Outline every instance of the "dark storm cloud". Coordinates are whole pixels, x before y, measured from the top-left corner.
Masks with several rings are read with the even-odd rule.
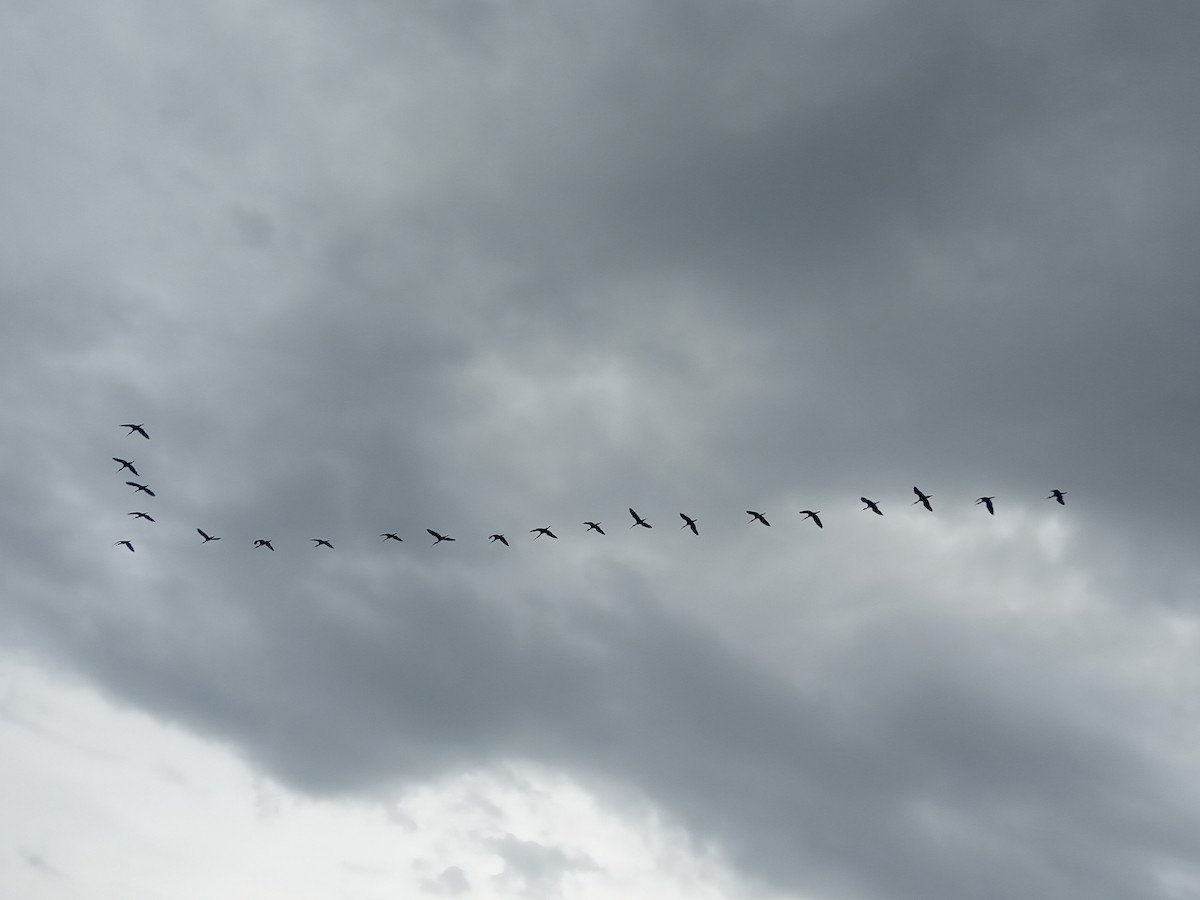
[[[546,762],[597,785],[632,786],[728,855],[749,878],[830,896],[1153,897],[1196,856],[1196,803],[1171,745],[1178,690],[1150,676],[1153,638],[1172,631],[1153,601],[1187,597],[1196,582],[1185,498],[1194,495],[1196,266],[1186,237],[1195,232],[1194,8],[1184,4],[927,4],[493,7],[488,15],[451,3],[417,16],[388,7],[293,7],[274,38],[242,20],[134,18],[129,35],[78,47],[77,64],[14,86],[8,119],[48,135],[40,153],[15,145],[11,199],[29,218],[4,227],[6,327],[1,333],[10,468],[3,475],[4,641],[55,657],[128,701],[224,741],[279,779],[311,793],[357,793],[514,757]],[[162,527],[130,528],[127,497],[107,458],[137,453]],[[915,482],[935,495],[929,548],[902,541]],[[1060,607],[1076,572],[1087,598],[1077,623]],[[91,75],[96,104],[72,113],[65,99]],[[801,504],[824,510],[827,539],[794,517]],[[1146,634],[1113,643],[1145,600]],[[151,442],[122,436],[125,416],[149,423]],[[884,503],[882,521],[858,513],[862,492]],[[700,518],[701,539],[679,533],[681,508]],[[550,524],[564,540],[531,544],[528,528]],[[1170,685],[1195,677],[1181,657],[1169,657]],[[742,508],[773,516],[773,529],[749,530]],[[982,493],[998,495],[996,522],[971,504]],[[1038,553],[1044,534],[1064,534],[1065,551]],[[583,519],[601,518],[610,536],[583,535]],[[150,41],[189,49],[177,66]],[[630,532],[630,504],[656,525]],[[1069,490],[1064,510],[1043,499],[1053,486]],[[490,530],[508,531],[512,549],[484,543]],[[433,549],[428,526],[460,537]],[[139,553],[106,553],[132,534]],[[338,551],[311,550],[309,538],[330,537]],[[224,538],[202,549],[196,525]],[[1035,537],[1003,533],[1016,520]]]
[[[323,794],[367,790],[379,781],[425,777],[492,759],[529,759],[562,766],[586,778],[636,785],[701,834],[717,836],[735,863],[779,885],[911,898],[989,884],[983,896],[1156,896],[1146,885],[1163,862],[1184,866],[1195,855],[1196,809],[1155,752],[1124,735],[1122,722],[1076,705],[1099,697],[1116,714],[1124,700],[1021,630],[999,639],[983,624],[899,609],[831,650],[815,639],[801,650],[823,670],[808,685],[790,687],[652,601],[652,585],[627,573],[598,571],[588,593],[566,584],[536,603],[473,596],[454,579],[394,575],[376,586],[314,575],[282,592],[277,574],[215,576],[194,592],[89,611],[89,625],[47,622],[46,638],[118,694],[230,742],[293,786]],[[1058,835],[1041,846],[1036,864],[1027,861],[1029,834]]]

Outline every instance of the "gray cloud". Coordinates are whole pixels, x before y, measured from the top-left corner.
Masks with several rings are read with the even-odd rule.
[[[745,878],[829,896],[1154,897],[1195,858],[1196,806],[1173,746],[1194,736],[1184,697],[1197,672],[1188,655],[1158,649],[1191,614],[1197,573],[1190,549],[1197,270],[1189,246],[1196,189],[1191,6],[1065,3],[1050,9],[932,2],[726,7],[714,4],[442,7],[419,14],[386,8],[279,7],[280,28],[265,35],[229,8],[165,14],[133,2],[129,27],[78,45],[55,6],[21,12],[0,42],[8,73],[0,141],[10,162],[0,279],[9,325],[0,334],[8,461],[0,486],[6,646],[55,659],[125,700],[226,742],[275,778],[312,793],[357,793],[514,757],[552,764],[602,791],[632,789],[723,850]],[[156,527],[125,520],[132,498],[107,463],[130,454],[156,489]],[[935,517],[911,508],[913,482],[934,493]],[[151,441],[121,436],[126,415],[149,424]],[[859,515],[859,494],[880,497],[885,519]],[[767,510],[773,529],[744,527],[745,507]],[[678,532],[680,509],[700,518],[701,538]],[[823,509],[824,533],[794,516],[803,506]],[[428,547],[427,526],[458,536],[456,544]],[[981,493],[998,495],[995,519],[971,506]],[[550,524],[563,540],[530,542],[529,528]],[[630,532],[630,504],[656,525]],[[1053,486],[1069,490],[1065,509],[1043,499]],[[507,532],[512,549],[486,544],[491,530]],[[336,553],[308,549],[314,536],[332,538]],[[196,525],[224,539],[200,548]],[[128,536],[139,553],[107,553]],[[582,534],[595,516],[610,535]]]

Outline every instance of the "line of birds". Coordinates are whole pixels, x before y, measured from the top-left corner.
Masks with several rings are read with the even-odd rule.
[[[912,489],[917,498],[911,505],[921,504],[928,512],[933,512],[932,495],[913,485]],[[697,519],[684,513],[678,513],[683,522],[679,530],[688,529],[695,535],[699,535]],[[633,520],[629,528],[640,527],[649,529],[654,527],[631,506],[628,510]],[[112,460],[120,464],[119,473],[128,470],[136,477],[141,477],[134,465],[136,461],[113,456]],[[798,512],[820,529],[824,527],[819,510],[804,509]],[[869,510],[880,517],[884,515],[878,502],[864,496],[859,498],[864,504],[862,511]],[[995,495],[976,498],[975,505],[983,505],[990,515],[995,515]],[[557,540],[558,536],[548,526],[529,529],[535,540],[544,536]],[[752,510],[745,510],[750,517],[746,524],[757,522],[768,528],[771,524],[763,513]],[[432,546],[445,542],[455,542],[457,538],[426,528],[426,532],[434,538]],[[128,436],[137,433],[148,440],[149,436],[143,424],[123,423],[121,427],[129,428]],[[125,482],[137,492],[156,497],[155,493],[148,485],[132,481]],[[1045,497],[1065,506],[1065,490],[1054,489]],[[203,544],[221,540],[220,536],[211,535],[199,528],[195,528]],[[488,535],[489,542],[511,546],[506,536],[500,532]],[[146,511],[131,511],[127,515],[154,523],[158,521]],[[311,538],[313,549],[322,547],[334,550],[334,545],[327,539]],[[586,532],[594,531],[601,535],[607,534],[597,521],[585,521]],[[275,551],[272,541],[267,539],[255,539],[252,546]],[[379,535],[385,543],[389,541],[404,542],[396,532],[384,532]],[[124,546],[131,552],[136,552],[131,540],[119,540],[113,546]]]

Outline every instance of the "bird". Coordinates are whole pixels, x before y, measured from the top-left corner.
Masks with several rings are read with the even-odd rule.
[[[769,528],[770,524],[763,514],[750,510],[745,510],[752,518],[748,520],[748,524],[753,521],[757,520]]]
[[[918,498],[913,504],[921,503],[927,510],[932,512],[932,507],[930,501],[931,496],[921,491],[918,487],[914,486],[913,489]]]
[[[314,549],[318,547],[323,546],[327,547],[330,549],[335,549],[329,540],[323,539],[317,539],[309,539],[314,542]]]
[[[221,538],[217,536],[211,536],[201,529],[197,528],[196,530],[203,539],[202,543],[206,543],[212,541],[220,540]]]
[[[544,535],[552,538],[557,539],[557,535],[552,532],[549,527],[538,527],[540,528],[531,529],[530,533],[538,532],[534,540]]]
[[[629,512],[634,519],[634,523],[630,526],[631,528],[639,525],[648,528],[653,528],[646,520],[639,516],[633,508],[629,508]]]
[[[149,439],[148,433],[144,430],[144,423],[142,424],[122,423],[120,427],[126,427],[131,430],[126,435],[131,435],[136,432],[142,435],[144,438]]]
[[[135,552],[134,548],[130,540],[122,540],[115,542],[114,546],[124,546],[131,552]]]
[[[685,524],[680,528],[690,528],[690,529],[694,535],[698,535],[698,530],[695,519],[681,512],[680,516],[684,521]]]
[[[137,511],[127,513],[127,515],[133,516],[138,518],[145,519],[151,522],[157,522],[152,516],[147,513],[138,511]]]
[[[859,497],[866,504],[863,508],[864,511],[868,509],[872,510],[876,514],[882,516],[883,514],[876,501],[873,501],[865,497]]]
[[[590,531],[595,531],[603,535],[607,533],[601,528],[599,523],[591,521],[587,521],[582,524],[588,525],[587,530]]]
[[[135,488],[139,492],[144,492],[151,496],[156,496],[155,492],[148,487],[148,486],[131,481],[127,481],[126,484]]]
[[[506,538],[503,534],[496,533],[489,536],[489,542],[494,543],[498,541],[506,546],[510,546]]]
[[[275,552],[271,541],[263,539],[258,539],[254,541],[254,545],[256,548],[265,547],[273,552]]]
[[[431,536],[435,537],[434,545],[443,541],[455,541],[456,539],[452,537],[442,535],[431,529],[427,528],[426,530]]]
[[[383,542],[390,540],[401,542],[404,540],[398,536],[398,534],[391,532],[387,533],[381,533],[381,537]]]
[[[994,508],[993,504],[994,496],[982,496],[975,501],[975,505],[983,504],[985,505],[989,514],[994,515]]]
[[[1065,502],[1063,498],[1066,492],[1058,489],[1053,489],[1051,494],[1046,497],[1046,499],[1054,499],[1061,505],[1065,505]]]
[[[823,525],[819,516],[820,511],[802,510],[800,514],[813,521],[818,528],[823,528]]]
[[[126,460],[121,458],[113,457],[111,458],[121,464],[121,466],[118,470],[118,473],[126,469],[132,472],[135,477],[140,477],[140,474],[134,466],[134,460]]]

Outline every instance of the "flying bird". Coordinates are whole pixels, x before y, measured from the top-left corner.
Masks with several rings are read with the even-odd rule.
[[[639,525],[646,528],[652,528],[652,526],[636,513],[636,512],[633,508],[629,508],[629,512],[634,519],[634,523],[630,526],[631,528]]]
[[[383,542],[387,542],[388,540],[392,540],[402,542],[403,539],[398,536],[398,534],[391,532],[386,533],[381,533],[381,537]]]
[[[506,546],[510,546],[506,538],[503,534],[496,533],[489,536],[489,542],[494,543],[498,541]]]
[[[876,501],[873,501],[865,497],[860,497],[860,500],[866,504],[863,508],[864,511],[869,509],[878,515],[882,516],[883,514]]]
[[[197,528],[196,530],[203,539],[202,543],[206,543],[210,541],[220,540],[221,538],[218,536],[211,536],[201,529]]]
[[[680,512],[680,516],[684,521],[685,524],[680,528],[690,528],[690,529],[694,535],[698,535],[698,529],[696,523],[696,519]]]
[[[427,528],[426,530],[431,536],[435,537],[434,545],[444,541],[455,541],[456,539],[452,537],[442,535],[431,529]]]
[[[1065,505],[1065,502],[1063,498],[1066,492],[1058,489],[1053,489],[1051,494],[1046,497],[1046,499],[1054,499],[1061,505]]]
[[[587,529],[589,531],[595,531],[603,535],[607,533],[601,528],[599,523],[591,521],[582,523],[588,526]]]
[[[310,539],[314,544],[314,549],[321,546],[324,546],[330,549],[335,549],[329,540],[323,539]]]
[[[748,522],[748,524],[756,520],[760,521],[764,526],[770,527],[770,524],[764,516],[764,515],[758,512],[750,510],[746,510],[746,513],[753,517]]]
[[[820,511],[802,510],[800,514],[813,521],[818,528],[823,528],[823,525],[819,516]]]
[[[121,464],[121,466],[118,470],[118,473],[127,469],[136,477],[140,477],[140,473],[136,469],[133,464],[135,460],[126,460],[121,458],[113,457],[111,458]]]
[[[144,438],[149,439],[148,433],[144,429],[144,423],[142,424],[122,423],[120,427],[126,427],[131,430],[126,435],[131,435],[136,432],[142,435]]]
[[[127,481],[126,484],[135,488],[139,492],[144,492],[151,496],[156,496],[155,492],[148,487],[148,486],[131,481]]]
[[[921,491],[918,487],[914,486],[913,490],[918,499],[913,501],[913,505],[920,503],[929,511],[932,512],[932,507],[930,501],[931,496]]]
[[[260,539],[254,540],[254,545],[256,548],[265,547],[273,552],[274,550],[271,540]]]
[[[975,501],[975,505],[984,504],[989,514],[994,515],[994,508],[993,504],[994,496],[984,496],[979,498]]]
[[[147,513],[138,511],[137,511],[127,513],[127,515],[133,516],[138,518],[145,519],[151,522],[157,522],[152,516]]]
[[[114,543],[114,546],[124,546],[131,552],[135,552],[134,548],[130,540],[122,540]]]
[[[531,529],[530,533],[538,532],[534,540],[544,535],[552,538],[557,539],[557,535],[552,532],[549,527],[538,527],[540,528]]]

